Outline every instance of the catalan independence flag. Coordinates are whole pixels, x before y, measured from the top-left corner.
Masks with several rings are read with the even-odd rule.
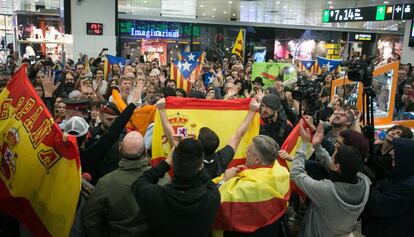
[[[0,95],[0,210],[16,218],[35,236],[41,237],[54,236],[69,236],[74,219],[81,187],[80,162],[75,138],[70,136],[67,142],[62,142],[62,133],[44,104],[33,88],[26,74],[26,67],[23,65]]]
[[[323,66],[327,66],[328,72],[332,72],[337,73],[342,70],[341,69],[340,64],[343,60],[338,60],[328,59],[320,57],[315,61],[316,60],[300,60],[301,62],[299,66],[299,71],[307,71],[311,73],[318,74],[320,74]]]
[[[250,99],[224,100],[211,100],[188,98],[167,97],[166,102],[166,111],[168,120],[173,127],[176,133],[186,137],[193,135],[198,136],[199,129],[203,127],[208,127],[214,131],[220,138],[219,150],[225,146],[241,124],[249,110]],[[154,165],[158,163],[163,159],[168,156],[170,149],[167,139],[164,139],[164,133],[159,113],[157,109],[155,117],[152,145],[152,158],[151,163]],[[259,131],[259,116],[257,113],[248,130],[242,139],[235,154],[235,157],[230,166],[244,164],[247,147],[251,142],[254,136],[258,135]]]
[[[170,75],[171,79],[176,81],[177,88],[183,88],[186,92],[190,92],[192,87],[192,83],[194,83],[198,78],[201,70],[204,63],[205,52],[178,52],[178,60],[174,60],[171,64],[170,71]]]

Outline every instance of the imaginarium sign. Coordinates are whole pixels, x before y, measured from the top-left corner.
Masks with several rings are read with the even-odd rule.
[[[179,38],[180,34],[178,29],[176,30],[171,31],[167,30],[163,31],[157,30],[150,29],[152,30],[141,30],[133,28],[131,28],[130,35],[133,36],[143,36],[147,38],[156,37],[175,38]]]

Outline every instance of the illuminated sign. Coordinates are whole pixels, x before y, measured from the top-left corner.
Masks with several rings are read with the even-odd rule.
[[[103,35],[103,24],[99,23],[87,23],[87,35]]]
[[[151,30],[141,30],[133,28],[131,28],[130,33],[131,36],[143,36],[147,38],[155,37],[174,38],[179,38],[179,30],[170,31],[166,30],[167,31]]]
[[[403,20],[414,19],[414,4],[397,4],[395,5],[386,5],[367,7],[354,8],[336,9],[328,9],[323,11],[322,21],[325,23],[336,22],[341,22],[364,21],[372,21],[395,20]]]
[[[373,41],[375,36],[375,34],[365,33],[349,33],[349,41]]]
[[[201,32],[200,26],[188,23],[164,22],[143,21],[139,20],[132,20],[120,19],[118,23],[119,34],[122,36],[131,36],[145,38],[184,38],[199,37]],[[178,31],[178,36],[176,35]],[[172,34],[169,33],[172,32]]]

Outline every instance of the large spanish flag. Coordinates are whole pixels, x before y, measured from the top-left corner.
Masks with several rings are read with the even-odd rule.
[[[166,101],[166,111],[168,119],[177,134],[187,137],[193,135],[198,136],[199,129],[203,127],[208,127],[214,131],[220,138],[220,142],[219,149],[225,146],[241,124],[245,118],[249,110],[250,99],[226,100],[213,100],[186,98],[168,97]],[[157,110],[155,117],[152,145],[152,164],[156,164],[167,156],[170,150],[169,146],[162,127],[159,111]],[[259,116],[257,113],[248,130],[242,139],[235,154],[235,157],[230,166],[245,163],[245,155],[247,147],[251,142],[254,136],[258,135],[259,129]]]
[[[67,142],[62,142],[62,133],[56,123],[54,123],[51,115],[33,88],[26,75],[26,67],[22,67],[16,74],[0,95],[0,210],[5,212],[15,217],[29,230],[36,236],[69,236],[76,210],[81,186],[80,166],[79,155],[75,138],[70,136]]]

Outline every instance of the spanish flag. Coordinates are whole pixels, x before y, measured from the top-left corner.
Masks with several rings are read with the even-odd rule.
[[[36,236],[69,236],[74,219],[81,187],[80,160],[75,138],[70,136],[67,142],[62,142],[62,133],[44,104],[33,88],[26,74],[26,67],[23,65],[0,95],[0,210],[13,216],[17,219],[30,231]]]
[[[168,97],[166,101],[166,111],[168,120],[174,129],[176,134],[182,135],[183,137],[198,136],[199,129],[203,127],[207,127],[211,129],[219,136],[220,140],[219,150],[225,146],[241,124],[245,118],[249,110],[250,99],[224,100],[213,100],[186,98]],[[152,147],[152,158],[151,163],[154,165],[158,163],[163,159],[168,156],[170,149],[168,142],[164,133],[158,109],[155,116]],[[259,116],[257,113],[248,130],[242,139],[235,154],[234,159],[230,165],[231,166],[245,163],[245,156],[247,147],[251,142],[254,136],[258,135],[259,129]]]
[[[221,196],[221,204],[215,219],[214,227],[214,236],[220,236],[222,231],[233,231],[245,233],[251,233],[262,227],[272,224],[284,214],[288,206],[288,201],[290,197],[290,176],[288,170],[275,161],[272,167],[266,167],[250,168],[242,171],[235,177],[224,183],[219,189]],[[221,177],[213,181],[220,182]]]
[[[244,54],[245,44],[244,35],[245,31],[244,29],[240,29],[240,30],[237,37],[235,42],[231,53],[237,55],[244,63]]]
[[[280,150],[284,150],[289,153],[291,157],[295,157],[297,150],[302,146],[303,142],[300,133],[299,125],[300,127],[300,121],[294,128],[289,135],[281,147]],[[285,160],[278,157],[278,160],[279,164],[285,167],[289,170],[290,170],[292,165],[290,161]],[[303,192],[299,189],[293,181],[291,181],[292,192],[296,193],[303,197],[305,197],[304,196]],[[310,157],[314,151],[311,144],[308,144],[307,147],[306,154],[307,158],[311,158]],[[310,127],[308,123],[302,118],[302,119],[304,123],[304,128],[306,129],[310,129]]]

